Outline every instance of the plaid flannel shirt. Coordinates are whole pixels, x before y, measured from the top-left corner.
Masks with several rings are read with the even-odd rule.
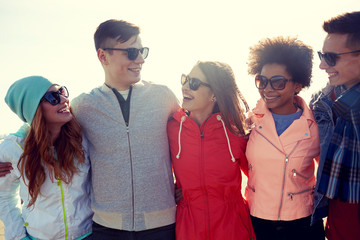
[[[360,203],[360,83],[347,90],[334,101],[332,108],[336,121],[334,131],[330,142],[325,160],[323,171],[320,179],[318,191],[323,193],[327,198],[331,199],[338,198],[342,201],[353,203]]]

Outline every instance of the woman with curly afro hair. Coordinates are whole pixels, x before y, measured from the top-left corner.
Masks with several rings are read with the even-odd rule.
[[[312,113],[303,99],[297,95],[304,88],[310,85],[312,70],[313,49],[296,38],[280,37],[264,39],[250,49],[248,68],[249,73],[255,76],[255,85],[258,89],[261,98],[248,117],[252,124],[252,128],[246,151],[246,156],[248,160],[249,178],[245,193],[249,205],[252,222],[257,239],[324,239],[322,220],[310,227],[310,220],[313,207],[313,192],[315,185],[315,158],[319,156],[320,149],[318,134],[318,128]]]

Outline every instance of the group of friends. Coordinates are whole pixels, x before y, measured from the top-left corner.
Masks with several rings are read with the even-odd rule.
[[[320,52],[320,68],[328,74],[329,84],[313,96],[309,105],[297,94],[311,84],[313,49],[297,38],[281,36],[263,39],[250,48],[248,71],[254,78],[260,97],[255,108],[250,110],[236,83],[233,71],[228,64],[214,61],[198,61],[189,73],[181,76],[183,98],[181,104],[167,86],[141,81],[140,71],[150,50],[142,45],[139,26],[122,20],[108,20],[99,25],[94,35],[97,54],[105,73],[105,84],[73,99],[70,106],[68,89],[41,76],[29,76],[14,82],[7,91],[5,102],[25,123],[18,132],[6,136],[0,145],[0,217],[5,226],[6,240],[73,239],[169,240],[270,239],[326,239],[358,239],[360,231],[360,11],[341,14],[324,22],[323,27],[327,34]],[[244,198],[241,193],[242,171],[248,178]],[[327,216],[325,227],[322,221]]]

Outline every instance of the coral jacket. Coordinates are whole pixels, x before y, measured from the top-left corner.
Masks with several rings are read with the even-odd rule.
[[[255,239],[247,206],[241,194],[241,178],[240,163],[246,165],[245,151],[246,145],[246,140],[231,133],[225,126],[221,114],[213,114],[199,127],[194,121],[187,116],[181,108],[168,123],[167,127],[169,138],[172,161],[178,188],[182,188],[183,197],[177,206],[176,227],[176,240],[225,239],[229,240],[234,239]]]
[[[313,208],[313,192],[315,185],[315,163],[314,158],[318,157],[320,150],[318,132],[318,127],[315,121],[312,113],[302,98],[296,96],[295,101],[303,110],[302,116],[296,120],[279,136],[277,134],[274,121],[271,113],[262,99],[258,101],[257,105],[250,118],[254,126],[251,132],[246,151],[246,155],[249,165],[249,178],[245,193],[249,206],[251,215],[260,218],[270,220],[293,220],[309,216],[312,212]]]

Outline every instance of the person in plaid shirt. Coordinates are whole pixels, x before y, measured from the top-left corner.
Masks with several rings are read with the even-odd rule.
[[[323,28],[327,33],[323,46],[322,52],[318,52],[321,61],[320,68],[328,74],[329,82],[327,86],[313,97],[310,104],[319,127],[321,150],[315,193],[315,199],[314,210],[312,218],[313,222],[320,218],[328,216],[325,228],[328,240],[339,239],[357,239],[360,235],[360,210],[359,206],[360,198],[360,11],[340,15],[324,22]]]

